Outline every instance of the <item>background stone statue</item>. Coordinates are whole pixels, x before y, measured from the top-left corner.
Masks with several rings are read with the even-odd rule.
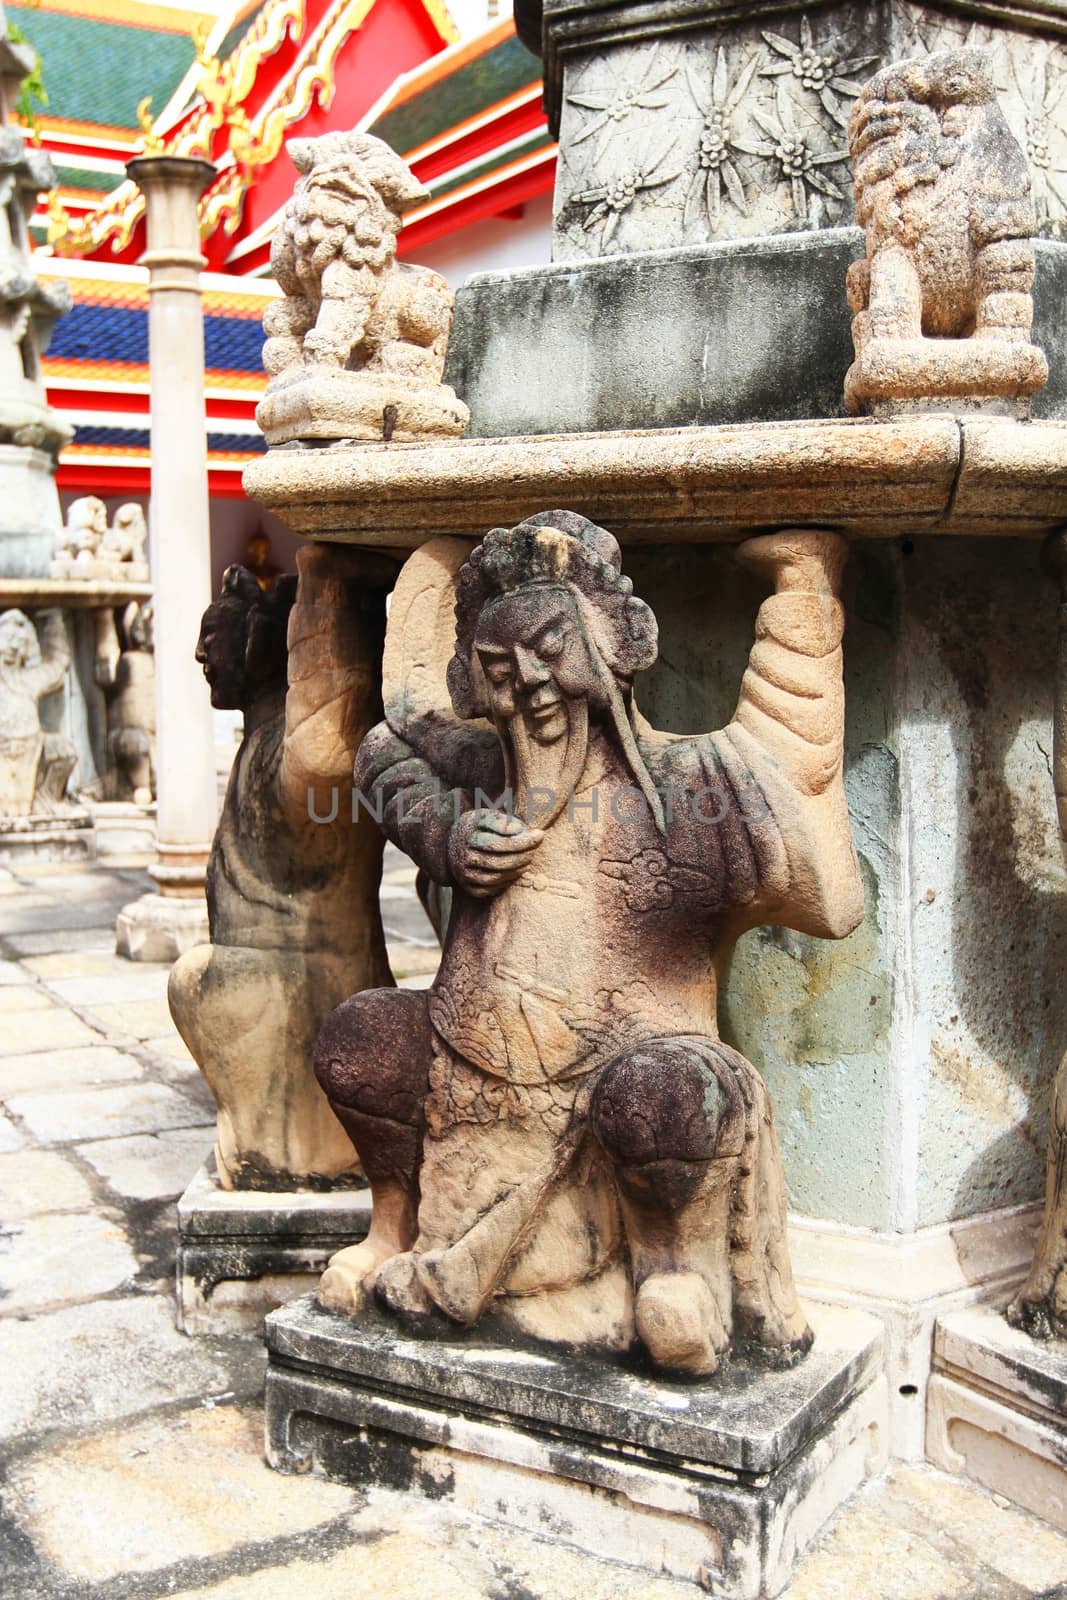
[[[638,1339],[657,1367],[708,1375],[733,1341],[790,1361],[811,1343],[793,1285],[785,1238],[786,1200],[770,1105],[757,1070],[717,1037],[716,978],[739,933],[766,922],[836,939],[858,924],[864,903],[842,784],[842,610],[836,594],[846,546],[830,532],[787,532],[747,541],[740,559],[773,579],[777,593],[763,604],[735,718],[723,732],[684,738],[652,730],[634,706],[633,679],[657,657],[656,619],[620,571],[620,550],[610,533],[569,512],[551,512],[488,536],[471,554],[455,541],[434,541],[408,560],[392,602],[386,656],[386,718],[361,745],[356,780],[379,803],[384,831],[453,897],[441,968],[428,994],[376,991],[347,1000],[321,1030],[315,1070],[363,1160],[375,1196],[371,1235],[333,1258],[318,1292],[324,1306],[357,1314],[371,1292],[414,1324],[474,1323],[490,1305],[509,1327],[539,1338],[621,1349]]]
[[[246,735],[237,752],[208,869],[207,889],[211,943],[186,952],[171,971],[168,1001],[176,1024],[218,1102],[217,1165],[222,1186],[283,1188],[357,1177],[357,1155],[315,1081],[310,1055],[321,1020],[354,990],[391,981],[377,904],[382,842],[377,828],[352,814],[352,764],[357,745],[380,714],[379,657],[384,626],[384,587],[394,568],[371,555],[318,545],[298,553],[299,579],[281,578],[269,594],[239,565],[226,570],[221,595],[205,612],[197,651],[216,707],[244,711]]]
[[[84,563],[94,559],[107,532],[107,509],[105,503],[96,496],[87,496],[72,501],[68,509],[66,522],[57,540],[56,556],[60,559]]]
[[[120,563],[131,563],[142,565],[146,562],[145,548],[148,532],[143,509],[138,502],[128,502],[118,508],[112,525],[104,534],[100,544],[100,557]]]
[[[867,232],[866,257],[849,268],[848,283],[856,358],[846,378],[846,401],[851,411],[908,409],[953,397],[976,406],[1029,414],[1029,397],[1046,383],[1049,369],[1043,353],[1029,342],[1035,262],[1032,240],[1035,222],[1027,160],[997,104],[990,56],[978,50],[953,50],[888,66],[870,79],[854,103],[849,129],[859,223]]]
[[[95,679],[104,692],[107,705],[107,745],[108,765],[103,784],[103,798],[149,805],[155,794],[155,742],[156,724],[153,602],[128,604],[121,616],[121,627],[117,624],[115,611],[106,607],[96,614],[97,640],[95,664]]]
[[[147,582],[149,572],[145,549],[148,531],[143,509],[137,501],[120,506],[109,528],[106,504],[96,496],[87,496],[72,502],[68,510],[66,524],[58,536],[51,574],[52,578],[80,580],[104,579]]]
[[[285,298],[271,303],[264,314],[264,364],[272,380],[256,415],[270,445],[304,437],[399,439],[463,432],[470,415],[442,378],[454,296],[446,281],[432,270],[396,261],[396,242],[404,211],[430,195],[389,145],[355,130],[290,142],[287,148],[301,176],[271,243],[271,267]]]
[[[68,783],[77,759],[73,742],[65,736],[42,728],[39,702],[62,687],[71,657],[62,613],[56,609],[39,612],[39,630],[21,610],[13,609],[0,615],[0,816],[55,815],[64,809]]]

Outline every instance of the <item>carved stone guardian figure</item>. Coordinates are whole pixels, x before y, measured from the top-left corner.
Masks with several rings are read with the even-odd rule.
[[[978,50],[952,50],[888,66],[870,79],[855,102],[849,124],[858,220],[867,232],[866,258],[852,265],[847,278],[856,358],[845,380],[848,410],[871,409],[877,416],[920,409],[978,409],[1028,417],[1030,396],[1046,384],[1049,369],[1044,354],[1029,341],[1035,261],[1032,240],[1035,221],[1027,161],[997,104],[990,57]]]
[[[72,502],[68,510],[67,521],[57,540],[56,553],[50,569],[52,578],[80,580],[104,579],[113,581],[144,582],[148,580],[149,570],[145,552],[147,527],[142,507],[136,502],[125,503],[117,510],[112,527],[108,526],[106,504],[96,496],[87,496]]]
[[[755,1068],[717,1037],[717,974],[740,932],[767,922],[837,939],[857,926],[864,903],[842,784],[841,538],[828,532],[784,532],[747,541],[740,559],[773,580],[777,592],[763,603],[735,717],[722,732],[687,738],[653,731],[635,709],[633,679],[657,658],[656,618],[633,593],[613,535],[571,512],[550,512],[490,535],[471,553],[457,541],[435,540],[408,560],[393,598],[386,652],[386,716],[360,747],[355,779],[380,808],[383,830],[453,897],[441,968],[428,994],[377,990],[348,999],[322,1028],[315,1071],[363,1160],[375,1199],[371,1235],[334,1257],[318,1291],[323,1305],[357,1315],[371,1293],[415,1327],[474,1323],[487,1310],[525,1336],[621,1351],[638,1340],[657,1368],[710,1375],[733,1342],[795,1360],[811,1342],[785,1250],[785,1191],[768,1095]]]
[[[107,701],[107,746],[108,764],[103,783],[104,798],[148,806],[155,795],[155,740],[156,724],[153,602],[131,602],[124,610],[118,627],[115,611],[106,607],[96,614],[97,636],[95,675]]]
[[[352,762],[360,740],[379,715],[378,660],[383,624],[384,563],[374,557],[319,545],[299,552],[299,579],[281,578],[269,594],[240,566],[227,569],[220,598],[204,614],[197,651],[216,707],[244,710],[246,734],[235,759],[208,870],[207,888],[211,943],[188,950],[172,969],[168,993],[172,1015],[218,1102],[217,1170],[223,1187],[279,1189],[358,1177],[357,1155],[314,1079],[311,1052],[321,1020],[352,991],[391,981],[377,905],[382,839],[374,825],[352,818]]]
[[[73,742],[64,735],[42,728],[39,701],[61,688],[71,659],[62,613],[52,609],[40,612],[38,626],[20,610],[12,609],[0,615],[0,816],[56,815],[64,809],[68,782],[77,760]]]
[[[453,295],[445,280],[431,270],[396,261],[396,242],[404,211],[430,195],[385,142],[357,131],[291,141],[287,148],[301,176],[272,242],[271,268],[285,295],[264,314],[264,363],[272,378],[256,417],[269,445],[304,439],[404,439],[461,433],[469,420],[467,409],[441,380],[452,316]]]

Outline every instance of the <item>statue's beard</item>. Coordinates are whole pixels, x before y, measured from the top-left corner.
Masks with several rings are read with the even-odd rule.
[[[565,808],[585,769],[589,747],[589,701],[583,696],[579,698],[564,698],[562,702],[567,718],[567,729],[563,735],[547,744],[533,738],[521,710],[496,725],[505,755],[506,780],[515,814],[532,826],[547,829]]]

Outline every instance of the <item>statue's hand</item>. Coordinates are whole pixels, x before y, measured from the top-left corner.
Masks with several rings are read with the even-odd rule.
[[[793,591],[838,596],[841,575],[848,553],[847,541],[840,535],[826,530],[790,529],[746,540],[737,548],[737,558],[741,564],[771,579],[779,593]]]
[[[529,864],[544,836],[543,830],[529,827],[519,818],[501,811],[481,809],[464,813],[450,831],[448,847],[449,868],[455,885],[476,897],[487,898],[499,893],[519,878]]]

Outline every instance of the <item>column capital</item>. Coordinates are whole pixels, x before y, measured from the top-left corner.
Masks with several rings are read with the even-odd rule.
[[[146,249],[139,262],[150,270],[150,289],[171,288],[199,292],[199,274],[206,262],[200,250],[200,231],[197,204],[200,195],[212,180],[217,170],[212,163],[199,157],[166,155],[138,156],[127,164],[128,174],[145,196],[146,214],[145,225]]]
[[[150,189],[168,185],[180,186],[185,185],[195,189],[198,198],[216,175],[217,169],[213,163],[200,157],[165,154],[161,155],[143,155],[132,158],[126,165],[127,176],[147,195]]]

